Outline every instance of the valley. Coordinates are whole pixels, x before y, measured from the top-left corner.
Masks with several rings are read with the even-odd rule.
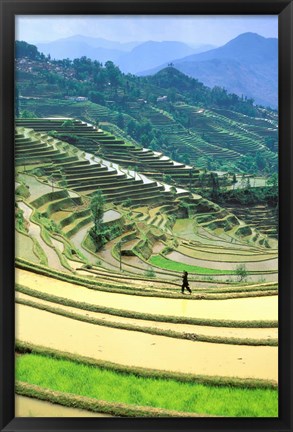
[[[229,94],[223,89],[209,88],[169,66],[150,78],[124,74],[110,61],[103,65],[85,58],[70,62],[36,57],[17,60],[17,111],[15,120],[16,316],[16,389],[20,417],[24,412],[41,413],[52,412],[51,404],[68,407],[68,416],[165,417],[211,416],[254,417],[278,417],[278,355],[278,116],[276,111],[255,105],[249,100]],[[187,271],[191,293],[181,293],[182,271]],[[173,395],[182,394],[182,403],[177,407]]]

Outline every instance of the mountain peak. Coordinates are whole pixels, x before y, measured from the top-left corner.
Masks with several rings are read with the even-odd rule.
[[[273,40],[273,38],[266,38],[256,33],[248,32],[241,34],[228,42],[222,48],[238,47],[239,49],[254,48],[257,46],[261,47],[265,46],[268,42]]]
[[[256,33],[248,32],[239,35],[221,47],[198,54],[190,55],[180,59],[170,60],[178,70],[189,76],[197,79],[209,87],[218,86],[226,88],[229,92],[238,94],[239,95],[243,94],[254,99],[259,103],[276,107],[277,105],[278,38],[266,38]],[[163,63],[161,68],[166,67]]]
[[[265,40],[266,38],[256,33],[252,32],[246,32],[239,35],[230,41],[230,42],[238,40],[242,40],[244,39],[252,41],[253,40]]]

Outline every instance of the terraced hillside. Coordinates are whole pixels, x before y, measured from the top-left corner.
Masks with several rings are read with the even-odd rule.
[[[272,162],[277,160],[277,155],[267,148],[264,138],[268,135],[277,142],[277,125],[261,119],[251,119],[250,117],[237,115],[237,120],[229,118],[234,114],[223,110],[209,110],[181,103],[178,103],[173,106],[176,111],[184,115],[187,119],[188,130],[185,129],[177,130],[171,127],[163,129],[170,147],[176,144],[177,151],[184,153],[188,152],[191,165],[196,163],[199,156],[210,157],[216,160],[228,160],[232,161],[251,154],[254,155],[261,152],[267,160]]]
[[[37,99],[27,97],[29,98],[23,98],[20,103],[23,110],[33,111],[38,117],[48,117],[53,116],[74,117],[86,121],[93,121],[93,119],[106,120],[115,118],[115,114],[107,107],[88,101],[76,103],[75,101],[70,101],[62,99],[53,99],[47,98]]]
[[[88,101],[76,103],[60,100],[51,101],[42,98],[35,100],[26,100],[22,102],[24,109],[32,110],[37,116],[45,117],[60,116],[78,118],[92,123],[99,122],[108,122],[117,124],[120,116],[126,125],[134,119],[139,122],[148,120],[156,132],[160,134],[162,143],[159,149],[174,159],[181,160],[183,154],[190,165],[198,166],[198,158],[210,158],[217,162],[224,163],[229,162],[240,165],[243,157],[260,155],[272,169],[276,171],[277,163],[278,137],[278,122],[277,115],[269,117],[268,113],[260,114],[265,117],[253,117],[229,110],[213,108],[207,109],[199,105],[192,105],[181,102],[172,103],[168,101],[158,106],[149,103],[143,104],[135,101],[129,102],[123,113],[118,113],[110,107],[103,106]]]
[[[236,215],[243,220],[249,225],[257,228],[261,232],[270,236],[270,237],[277,238],[278,226],[276,214],[277,213],[277,209],[264,204],[258,204],[254,205],[248,205],[243,209],[238,205],[234,205],[226,206],[227,209]]]
[[[61,130],[64,120],[25,119],[17,121],[15,141],[16,163],[16,283],[17,395],[84,410],[77,415],[153,417],[203,416],[278,417],[277,406],[278,354],[277,329],[278,315],[277,242],[244,222],[232,213],[208,200],[183,188],[154,180],[147,174],[162,172],[175,177],[191,171],[189,167],[142,148],[79,121],[74,122],[74,133],[88,144],[78,148],[47,133],[52,130]],[[92,197],[98,188],[104,194],[103,224],[106,240],[101,249],[97,247],[90,233],[93,221],[90,205]],[[188,270],[192,295],[181,294],[182,270]],[[133,165],[137,170],[123,168],[124,163],[131,166],[129,155],[133,156]],[[17,405],[15,410],[22,416],[22,407]],[[31,416],[36,412],[32,403]]]
[[[49,132],[54,131],[61,134],[73,135],[77,137],[76,146],[82,150],[104,158],[132,171],[134,169],[137,171],[157,180],[162,181],[166,178],[181,186],[200,186],[200,179],[201,171],[193,166],[190,166],[180,163],[174,161],[160,152],[156,152],[138,145],[134,142],[128,142],[87,123],[70,119],[71,124],[64,126],[65,119],[58,119],[50,118],[48,119],[17,119],[16,124],[23,127],[32,128],[37,131]],[[221,179],[221,184],[230,184],[232,180],[227,177],[227,179]],[[119,134],[119,128],[116,127],[114,132]]]

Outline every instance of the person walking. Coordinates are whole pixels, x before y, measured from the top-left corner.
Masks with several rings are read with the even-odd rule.
[[[182,289],[181,291],[183,295],[184,293],[184,292],[185,287],[190,294],[192,293],[192,292],[189,286],[188,277],[188,272],[186,271],[183,272],[182,281],[183,281],[182,285]]]

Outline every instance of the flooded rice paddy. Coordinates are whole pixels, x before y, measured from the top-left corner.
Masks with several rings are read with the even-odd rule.
[[[81,409],[71,408],[56,404],[18,395],[16,395],[15,400],[15,417],[112,417],[106,414],[96,413]]]
[[[133,366],[178,372],[192,373],[201,375],[267,379],[278,381],[278,347],[266,347],[241,346],[189,341],[162,336],[156,336],[139,332],[109,328],[86,323],[16,303],[16,338],[21,341],[49,347],[54,349],[129,366]]]
[[[158,315],[170,315],[180,317],[205,318],[205,319],[243,321],[264,320],[278,320],[278,300],[277,296],[260,297],[220,300],[188,300],[189,296],[181,299],[173,299],[149,297],[144,297],[90,290],[84,287],[65,282],[29,272],[25,270],[18,269],[16,273],[16,282],[44,293],[56,295],[60,297],[69,298],[78,302],[84,302],[111,308]]]

